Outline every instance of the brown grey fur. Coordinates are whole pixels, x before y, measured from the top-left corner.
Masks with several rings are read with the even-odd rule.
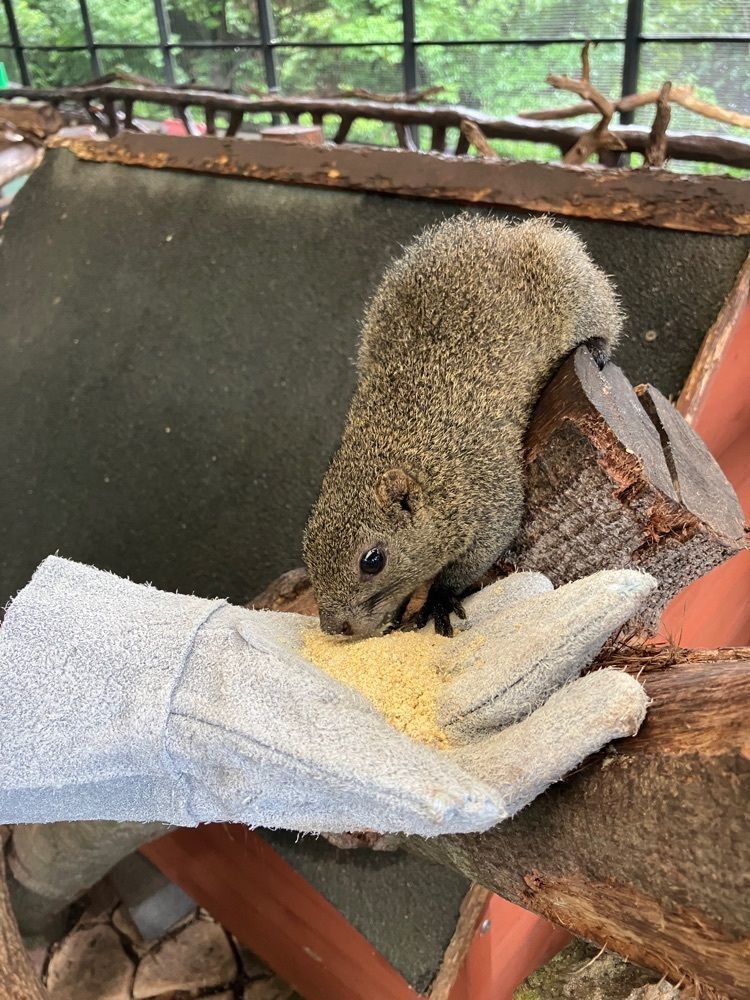
[[[392,621],[405,598],[422,583],[433,579],[457,595],[476,580],[508,546],[518,530],[523,508],[523,441],[533,407],[544,385],[571,349],[592,338],[602,338],[611,347],[620,335],[621,317],[614,290],[576,235],[544,218],[513,225],[485,217],[462,215],[422,233],[387,271],[366,312],[358,361],[359,378],[339,448],[331,462],[305,532],[305,558],[321,613],[321,626],[339,632],[346,621],[354,635],[376,635]],[[388,553],[382,573],[368,578],[359,571],[360,554],[377,543]]]

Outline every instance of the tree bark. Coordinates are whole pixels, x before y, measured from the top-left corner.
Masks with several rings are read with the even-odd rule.
[[[11,905],[5,880],[5,861],[4,846],[6,837],[4,831],[0,829],[0,996],[5,1000],[45,1000],[47,995],[35,974],[22,941]]]
[[[527,515],[517,542],[506,559],[519,569],[543,571],[557,586],[604,568],[635,568],[654,574],[660,585],[651,602],[632,624],[632,630],[654,631],[665,605],[683,588],[746,546],[743,514],[733,489],[702,441],[658,390],[646,385],[635,392],[619,368],[608,363],[601,373],[585,348],[579,348],[555,375],[538,404],[527,441]]]
[[[685,978],[736,999],[750,994],[750,842],[745,815],[750,795],[750,742],[745,724],[750,710],[750,650],[687,651],[633,641],[655,627],[665,603],[692,581],[745,546],[742,513],[733,490],[697,435],[657,390],[646,386],[634,391],[619,369],[609,363],[601,373],[586,349],[579,349],[561,368],[540,399],[527,441],[527,517],[514,549],[484,582],[513,568],[543,571],[558,585],[603,568],[639,568],[653,573],[661,585],[652,602],[628,627],[628,640],[612,647],[599,660],[641,674],[652,703],[641,732],[590,761],[511,820],[484,834],[407,840],[408,847],[436,861],[453,866],[477,882],[585,938],[676,981]],[[303,571],[291,571],[260,595],[253,606],[315,614],[315,602]]]

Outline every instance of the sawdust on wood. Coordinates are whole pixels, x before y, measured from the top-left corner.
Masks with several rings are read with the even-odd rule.
[[[458,648],[454,640],[426,632],[393,632],[386,636],[359,640],[323,634],[317,627],[311,627],[305,634],[303,655],[319,668],[342,683],[354,688],[366,696],[391,725],[416,740],[438,748],[451,747],[451,740],[437,724],[437,699],[442,686],[451,675],[451,664],[455,663]],[[477,635],[470,644],[473,650],[484,643],[483,637]],[[461,650],[461,659],[467,659],[468,649]]]

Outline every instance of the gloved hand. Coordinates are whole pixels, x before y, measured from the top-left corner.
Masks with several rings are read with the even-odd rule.
[[[361,829],[429,835],[485,829],[508,817],[608,740],[637,731],[648,701],[639,683],[621,672],[604,670],[573,681],[611,634],[634,613],[656,584],[651,577],[628,571],[601,573],[556,590],[538,574],[519,574],[485,589],[466,603],[470,624],[481,629],[487,641],[478,653],[467,630],[445,647],[453,677],[446,685],[439,712],[445,728],[462,746],[442,752],[414,742],[391,727],[364,697],[318,670],[301,655],[304,632],[315,624],[302,616],[243,610],[218,602],[166,594],[51,556],[11,606],[0,634],[0,822],[41,822],[65,819],[159,820],[186,826],[206,821],[232,821],[313,832]]]

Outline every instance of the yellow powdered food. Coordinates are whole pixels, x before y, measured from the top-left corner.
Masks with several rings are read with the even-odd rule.
[[[450,659],[450,645],[453,640],[425,632],[393,632],[386,636],[360,640],[328,636],[315,627],[307,631],[304,642],[304,655],[320,669],[366,696],[393,726],[413,738],[434,747],[449,747],[452,741],[437,725],[437,699],[441,686],[449,678],[445,665]]]

